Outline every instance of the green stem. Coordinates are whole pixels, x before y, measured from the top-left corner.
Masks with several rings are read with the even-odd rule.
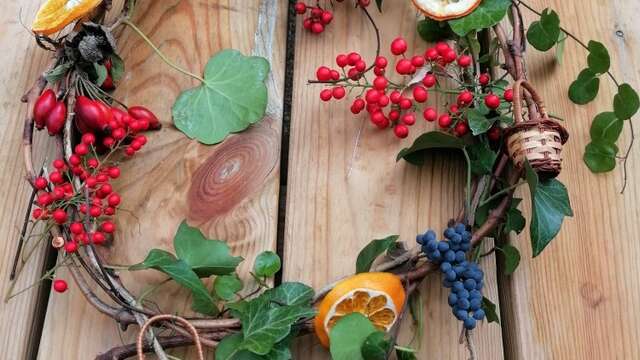
[[[523,181],[510,186],[503,189],[495,193],[491,196],[483,200],[480,204],[480,206],[483,206],[503,195],[523,184],[527,182]]]
[[[205,80],[201,77],[186,70],[180,67],[166,57],[166,55],[156,46],[153,43],[136,25],[127,19],[125,19],[122,23],[130,27],[151,47],[161,59],[161,60],[174,69],[183,74],[191,77],[200,81],[204,83]]]

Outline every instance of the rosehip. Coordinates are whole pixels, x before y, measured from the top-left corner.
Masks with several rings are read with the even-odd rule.
[[[160,129],[161,125],[160,121],[153,112],[146,108],[142,106],[133,106],[128,108],[128,115],[132,118],[136,120],[141,121],[143,125],[143,130],[151,129],[155,130]],[[127,119],[128,120],[126,116],[121,118],[124,123]]]
[[[416,120],[415,114],[413,113],[405,113],[402,117],[402,122],[405,124],[410,126],[415,124]]]
[[[513,100],[513,89],[507,89],[504,93],[504,100],[508,102],[512,102]]]
[[[480,85],[484,86],[488,85],[490,81],[490,77],[488,74],[484,73],[479,76],[479,81]]]
[[[307,9],[305,3],[300,1],[301,2],[297,2],[294,6],[294,8],[297,14],[301,14],[300,15],[305,13]]]
[[[92,100],[84,96],[78,96],[76,99],[75,109],[76,119],[76,125],[80,131],[83,133],[95,131],[103,131],[108,125],[109,121],[112,117],[112,115],[105,112],[106,105],[102,104],[101,102]],[[102,107],[98,104],[104,105]]]
[[[451,125],[452,121],[451,117],[450,116],[446,114],[443,114],[439,117],[438,122],[439,126],[442,128],[447,128]]]
[[[67,242],[66,242],[64,247],[66,253],[73,253],[77,251],[78,247],[77,243],[74,241],[69,241]]]
[[[34,181],[34,187],[39,190],[42,190],[46,188],[48,184],[48,181],[43,177],[37,177]]]
[[[484,98],[485,105],[491,109],[497,109],[500,105],[500,99],[497,95],[493,94],[489,94]]]
[[[408,136],[409,130],[407,126],[400,124],[399,124],[394,127],[394,134],[399,138],[405,138]]]
[[[62,102],[57,102],[51,111],[46,119],[45,124],[49,135],[54,135],[59,134],[62,130],[66,121],[67,115],[67,110],[66,105]]]
[[[437,113],[437,111],[432,107],[427,107],[423,112],[423,116],[426,121],[432,122],[436,120],[438,116]]]
[[[400,55],[405,53],[407,49],[407,43],[402,37],[398,37],[392,41],[390,48],[392,54],[396,55]]]
[[[388,66],[388,61],[386,57],[382,56],[377,56],[375,60],[375,66],[379,68],[386,68],[387,64]]]
[[[427,88],[431,88],[432,87],[436,84],[437,80],[435,75],[431,74],[427,74],[422,81],[422,82]]]
[[[54,290],[59,293],[64,293],[68,288],[68,286],[65,280],[57,279],[55,281],[54,279],[53,286]]]
[[[427,101],[428,97],[428,93],[426,89],[424,87],[420,86],[416,86],[413,90],[413,97],[416,102],[421,103]]]
[[[52,216],[53,220],[58,224],[64,224],[67,220],[67,214],[64,210],[60,209],[57,209],[53,211]]]
[[[50,113],[56,105],[57,101],[55,93],[52,89],[47,89],[39,96],[34,105],[33,110],[33,116],[35,125],[39,129],[43,129],[46,125],[46,120]]]

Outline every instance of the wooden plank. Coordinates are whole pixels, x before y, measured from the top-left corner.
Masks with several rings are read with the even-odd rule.
[[[24,247],[28,253],[34,248],[33,254],[25,265],[20,262],[18,278],[14,284],[9,280],[31,191],[30,187],[24,177],[23,153],[21,148],[25,116],[30,110],[19,101],[23,93],[30,88],[48,62],[50,54],[38,48],[28,31],[22,27],[20,14],[33,13],[37,10],[39,0],[5,3],[0,16],[0,45],[3,50],[0,54],[0,84],[0,96],[3,116],[0,125],[0,160],[2,167],[0,174],[0,218],[0,231],[3,235],[0,244],[0,289],[3,301],[0,311],[0,323],[5,324],[0,330],[0,346],[3,350],[3,357],[10,359],[21,359],[26,357],[31,347],[37,344],[37,329],[33,327],[38,318],[38,292],[48,290],[39,285],[5,304],[5,297],[13,285],[13,294],[33,284],[40,278],[45,254],[47,250],[46,240],[37,244],[37,238],[32,238],[26,242]],[[34,136],[34,148],[41,150],[41,155],[53,149],[53,143],[44,132]],[[40,167],[44,160],[44,156],[35,156],[34,161],[35,166]]]
[[[336,279],[354,272],[357,253],[369,240],[397,233],[413,247],[416,234],[431,227],[441,232],[449,219],[456,216],[462,203],[465,178],[462,159],[452,156],[432,157],[423,168],[417,168],[394,160],[398,151],[411,143],[415,137],[433,126],[421,120],[412,128],[410,138],[398,141],[391,131],[382,132],[374,128],[365,115],[355,118],[349,111],[350,104],[345,99],[337,103],[321,103],[318,95],[322,87],[306,85],[306,81],[314,76],[316,68],[321,65],[333,66],[337,53],[358,51],[370,62],[374,56],[376,44],[373,29],[360,11],[344,4],[337,4],[334,19],[321,36],[310,34],[298,26],[296,37],[295,66],[292,111],[284,259],[284,278],[288,280],[303,280],[317,288]],[[457,343],[461,325],[451,314],[439,276],[430,276],[421,290],[425,298],[425,331],[419,358],[465,358],[467,349]],[[416,12],[410,2],[386,2],[381,16],[372,5],[371,12],[382,32],[382,54],[389,55],[388,45],[395,36],[405,35],[411,50],[422,54],[428,45],[416,36]],[[482,324],[476,332],[475,343],[479,359],[501,359],[503,354],[500,326]],[[307,359],[327,359],[329,354],[312,338],[297,343],[297,357]],[[488,296],[498,302],[493,259],[489,257],[483,267],[487,270]],[[446,99],[432,95],[431,104],[444,106]],[[407,327],[401,339],[408,344],[413,332]]]
[[[575,217],[566,221],[560,234],[541,256],[532,260],[527,232],[512,241],[524,252],[521,267],[503,286],[503,297],[511,300],[508,307],[502,302],[509,337],[505,339],[508,358],[520,359],[623,359],[638,358],[640,346],[636,340],[640,333],[638,326],[640,315],[634,310],[640,306],[640,287],[637,280],[640,251],[637,240],[640,193],[637,178],[640,167],[640,159],[636,143],[628,167],[630,179],[626,193],[619,195],[622,183],[621,167],[606,175],[592,175],[581,160],[584,148],[589,141],[589,128],[594,115],[603,111],[611,111],[615,88],[606,77],[602,78],[599,97],[592,103],[582,107],[574,105],[566,97],[568,86],[586,64],[586,52],[567,39],[564,64],[553,68],[553,51],[543,55],[530,48],[527,58],[530,78],[545,99],[551,112],[565,118],[571,137],[565,151],[564,169],[560,178],[568,187]],[[639,39],[640,25],[637,20],[640,4],[636,1],[537,1],[530,2],[539,10],[549,7],[559,12],[562,25],[584,40],[594,39],[603,42],[611,52],[614,72],[619,80],[630,83],[637,88],[640,83]],[[629,129],[626,124],[620,148],[625,150],[629,140]],[[535,20],[529,11],[523,10],[528,21]],[[528,208],[529,200],[525,198],[524,208]],[[622,36],[616,35],[616,31],[622,31]],[[524,189],[522,195],[529,196]]]
[[[141,261],[152,247],[173,250],[172,239],[179,224],[185,217],[210,237],[228,240],[234,253],[247,259],[241,266],[241,275],[249,286],[255,286],[247,276],[253,259],[259,252],[276,247],[281,122],[284,75],[286,4],[277,0],[227,1],[138,1],[134,22],[172,59],[192,72],[200,73],[211,55],[226,47],[267,57],[272,65],[272,72],[268,80],[269,102],[266,120],[244,133],[231,137],[218,146],[205,146],[188,139],[171,125],[171,105],[180,92],[195,85],[193,81],[170,69],[128,28],[119,37],[120,50],[127,67],[125,78],[115,95],[128,104],[143,104],[159,115],[164,125],[160,132],[149,134],[149,146],[133,159],[122,164],[122,177],[114,186],[122,194],[124,211],[118,216],[116,242],[107,255],[109,262],[117,264],[131,264]],[[135,326],[121,334],[112,320],[98,313],[88,305],[77,290],[72,288],[66,294],[51,296],[39,354],[41,359],[87,359],[114,346],[132,341],[138,330]],[[189,311],[190,299],[185,291],[173,284],[161,288],[152,298],[163,311],[184,313]],[[165,278],[158,273],[150,271],[138,273],[122,273],[123,282],[137,295],[145,288],[142,284],[154,284]],[[194,353],[176,350],[176,356],[192,359]]]

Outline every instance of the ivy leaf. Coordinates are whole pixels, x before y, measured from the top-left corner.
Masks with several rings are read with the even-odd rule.
[[[497,118],[488,118],[480,112],[481,111],[474,108],[466,111],[469,127],[472,131],[473,135],[477,136],[484,133],[489,130]]]
[[[596,41],[590,40],[588,46],[589,54],[587,58],[588,66],[593,72],[597,74],[601,74],[605,73],[609,70],[610,66],[610,57],[608,51],[605,46],[601,43]]]
[[[53,84],[62,79],[67,73],[74,65],[73,62],[67,62],[59,65],[49,71],[45,74],[45,78],[49,84]]]
[[[363,248],[358,255],[356,263],[356,273],[361,273],[370,271],[371,266],[377,257],[384,252],[388,250],[391,246],[395,244],[399,237],[398,235],[392,235],[382,239],[377,239],[372,241]]]
[[[566,39],[568,38],[567,34],[563,31],[560,31],[559,37],[557,41],[555,56],[556,61],[561,65],[563,63],[565,46],[566,44]]]
[[[271,289],[266,292],[270,298],[270,300],[282,305],[292,306],[297,305],[309,305],[314,295],[314,290],[310,287],[304,284],[297,282],[284,282],[275,288]]]
[[[532,22],[526,34],[528,42],[536,49],[542,51],[546,51],[552,48],[557,42],[559,38],[561,30],[560,29],[560,20],[557,13],[553,10],[548,8],[543,10],[539,20]]]
[[[116,81],[120,80],[123,76],[125,71],[125,66],[124,62],[120,57],[120,56],[114,53],[113,52],[110,56],[111,64],[112,64],[110,72],[113,80]]]
[[[569,98],[575,103],[581,105],[589,103],[598,95],[600,80],[592,70],[588,68],[586,68],[579,74],[577,79],[570,85],[569,92]]]
[[[227,336],[222,339],[216,348],[215,353],[215,360],[260,360],[265,359],[264,357],[254,354],[249,351],[240,349],[240,345],[242,344],[243,340],[243,335],[240,333],[236,333]]]
[[[368,336],[365,340],[362,346],[361,350],[361,354],[364,359],[369,360],[384,360],[387,358],[387,354],[391,346],[391,342],[385,338],[385,333],[381,331],[375,331]]]
[[[526,175],[526,179],[530,187],[532,206],[532,218],[530,226],[532,248],[534,257],[538,256],[557,234],[560,230],[564,217],[573,215],[566,187],[559,181],[555,179],[551,179],[544,181],[540,181],[537,175],[528,162],[525,163]]]
[[[330,351],[332,360],[364,360],[361,350],[363,344],[370,334],[374,333],[376,329],[366,317],[359,313],[355,312],[345,316],[339,320],[331,330],[329,335],[330,341]]]
[[[592,122],[590,130],[590,134],[592,141],[602,141],[610,143],[615,143],[618,139],[623,128],[623,121],[617,118],[614,112],[604,112],[597,115]]]
[[[513,205],[506,213],[505,225],[503,231],[506,235],[512,231],[517,232],[515,233],[520,234],[524,228],[526,224],[526,220],[523,216],[521,211],[515,207]]]
[[[501,323],[497,314],[497,307],[492,301],[485,297],[483,297],[482,304],[482,308],[485,312],[486,318],[489,323],[495,322],[499,324]]]
[[[235,273],[230,275],[225,275],[217,276],[214,281],[214,290],[216,295],[226,301],[233,300],[238,292],[242,290],[243,286],[241,281]]]
[[[616,156],[619,150],[617,146],[613,143],[602,140],[594,140],[586,146],[583,160],[589,169],[594,173],[601,173],[610,171],[614,169],[616,165]]]
[[[490,27],[500,22],[506,14],[511,4],[511,0],[483,0],[482,2],[473,12],[468,15],[458,19],[450,20],[449,24],[454,32],[460,36],[464,36],[472,30],[479,30]]]
[[[174,238],[174,246],[177,256],[184,261],[201,277],[207,277],[213,275],[226,275],[234,272],[237,266],[243,259],[242,257],[235,257],[230,255],[230,250],[228,246],[224,241],[207,239],[198,228],[189,226],[184,220],[180,225]]]
[[[396,352],[396,356],[398,360],[415,360],[417,359],[416,354],[416,350],[403,347],[397,346],[395,348]]]
[[[429,18],[425,18],[424,20],[419,21],[417,27],[417,31],[421,38],[425,41],[430,43],[439,42],[437,41],[452,39],[456,37],[448,23],[435,20]]]
[[[497,154],[491,150],[487,143],[479,142],[467,147],[467,149],[471,162],[471,169],[474,174],[478,175],[489,174],[492,172],[493,166],[497,157]]]
[[[217,315],[218,311],[213,299],[202,282],[196,274],[185,261],[178,259],[170,253],[159,249],[152,249],[143,262],[132,266],[129,269],[133,271],[152,268],[162,272],[168,275],[175,281],[192,292],[193,298],[193,302],[192,307],[194,311],[204,314],[211,315]]]
[[[94,69],[95,70],[96,78],[94,82],[96,85],[101,86],[104,82],[106,79],[108,75],[108,71],[104,65],[96,63],[93,63]]]
[[[640,106],[640,99],[636,91],[628,84],[624,83],[618,87],[618,93],[614,97],[614,111],[616,115],[619,119],[626,120],[631,118],[638,110]]]
[[[264,81],[268,75],[270,66],[265,58],[252,56],[248,57],[235,50],[223,50],[212,57],[206,65],[204,73],[204,81],[200,86],[184,91],[174,103],[172,111],[175,126],[189,137],[194,138],[205,144],[215,144],[221,142],[228,134],[242,131],[252,124],[261,120],[265,113],[267,102],[267,89]]]
[[[510,275],[514,273],[518,266],[521,260],[521,256],[517,248],[509,244],[505,244],[502,248],[496,248],[503,254],[504,258],[505,267],[504,271],[505,275]]]
[[[397,156],[397,161],[403,159],[414,165],[423,165],[425,160],[426,150],[433,149],[463,149],[465,145],[464,141],[459,138],[443,132],[437,131],[432,131],[421,135],[415,140],[411,147],[402,149]]]
[[[263,277],[271,277],[280,270],[281,266],[281,261],[278,255],[271,251],[264,251],[257,256],[254,263],[254,272],[256,276]]]

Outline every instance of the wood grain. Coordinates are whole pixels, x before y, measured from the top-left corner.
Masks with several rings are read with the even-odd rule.
[[[207,237],[228,240],[234,254],[242,255],[247,260],[240,265],[240,273],[249,289],[255,286],[247,275],[255,255],[264,250],[275,250],[279,172],[282,95],[284,80],[285,23],[286,17],[285,4],[276,0],[248,1],[241,3],[230,1],[177,1],[139,1],[134,22],[172,59],[192,72],[200,73],[211,56],[223,48],[235,48],[242,52],[266,57],[273,67],[268,81],[269,99],[266,119],[241,135],[233,135],[217,146],[205,146],[188,139],[171,125],[171,105],[180,92],[197,84],[166,66],[152,50],[128,28],[119,37],[119,49],[127,67],[127,72],[115,96],[129,104],[143,104],[159,115],[164,126],[160,132],[150,133],[147,147],[135,157],[121,164],[123,176],[113,185],[123,197],[122,209],[117,219],[118,229],[115,242],[104,254],[112,264],[131,264],[140,262],[152,247],[173,251],[172,238],[182,219],[200,228]],[[121,334],[111,319],[99,314],[87,304],[79,292],[73,288],[63,296],[53,296],[49,304],[39,355],[40,359],[86,359],[115,346],[132,341],[137,332],[136,326]],[[188,292],[175,285],[165,285],[150,298],[162,310],[167,312],[190,313],[190,299]],[[124,283],[135,295],[139,293],[166,278],[157,272],[146,271],[137,273],[121,273]],[[190,351],[179,350],[172,353],[183,358],[190,358],[195,355]]]
[[[434,156],[421,169],[395,160],[396,154],[403,147],[409,146],[415,137],[434,125],[421,120],[412,128],[410,138],[399,141],[390,130],[378,131],[364,115],[355,117],[350,113],[348,100],[321,104],[318,94],[323,87],[306,84],[307,79],[314,77],[316,68],[321,65],[333,66],[336,54],[359,51],[369,63],[375,57],[375,35],[369,23],[360,11],[344,4],[336,5],[334,20],[320,37],[313,35],[298,27],[296,37],[295,71],[294,75],[284,260],[284,280],[301,280],[318,287],[355,271],[355,258],[360,249],[372,239],[398,233],[412,247],[415,243],[415,235],[431,227],[441,233],[449,219],[456,216],[462,203],[465,178],[462,158],[454,155]],[[419,358],[460,359],[467,357],[466,349],[457,343],[460,325],[452,316],[446,301],[447,292],[442,288],[439,276],[428,277],[421,289],[425,300],[425,331]],[[410,2],[385,2],[382,17],[373,6],[370,10],[382,32],[382,53],[388,55],[388,46],[392,39],[402,34],[409,43],[410,52],[423,53],[427,44],[416,36],[416,12]],[[501,359],[503,354],[500,326],[481,325],[474,337],[479,359]],[[313,337],[297,343],[295,359],[326,359],[330,356]],[[494,259],[488,258],[483,267],[487,270],[488,296],[497,302]],[[414,333],[407,325],[401,339],[406,345]],[[443,107],[446,99],[432,95],[429,103]]]
[[[634,148],[629,163],[630,182],[624,195],[619,194],[622,184],[621,167],[608,174],[592,175],[581,160],[584,148],[589,141],[589,130],[592,119],[598,112],[611,111],[615,88],[608,79],[602,78],[599,97],[593,103],[582,107],[574,105],[567,99],[567,89],[571,82],[586,65],[586,52],[571,41],[567,41],[564,64],[554,67],[553,50],[544,55],[530,48],[527,59],[531,81],[547,101],[549,111],[566,119],[564,123],[572,135],[564,151],[564,169],[560,179],[567,185],[575,216],[564,223],[561,233],[539,258],[532,259],[527,232],[512,240],[523,252],[523,262],[518,271],[503,283],[502,299],[511,299],[502,302],[509,336],[505,338],[508,357],[518,359],[622,359],[638,358],[640,346],[636,340],[640,334],[638,326],[640,315],[633,310],[640,306],[640,289],[636,275],[640,269],[640,248],[637,241],[640,194],[638,183],[640,160],[637,143]],[[611,52],[613,69],[619,80],[630,83],[637,89],[640,84],[639,38],[640,26],[637,20],[640,3],[632,1],[532,1],[538,11],[550,6],[557,11],[564,26],[585,41],[591,39],[603,42]],[[629,129],[626,124],[620,149],[626,149],[629,139]],[[528,22],[535,19],[529,11],[523,10]],[[530,206],[525,198],[524,209]],[[521,195],[528,196],[526,189]]]

